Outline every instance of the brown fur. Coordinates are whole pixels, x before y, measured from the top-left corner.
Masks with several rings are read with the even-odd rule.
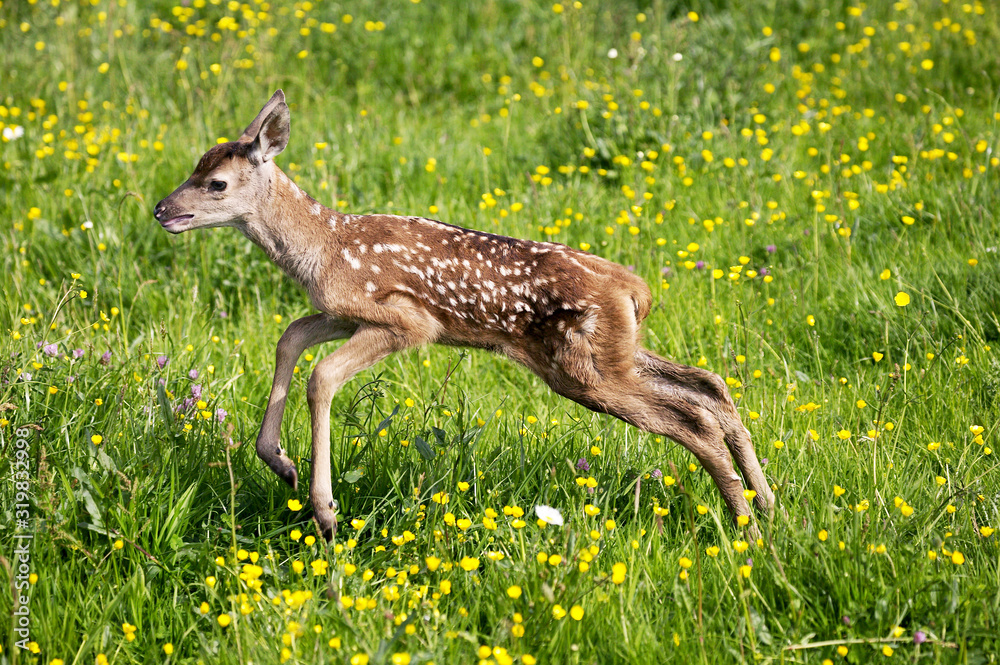
[[[340,348],[317,365],[307,386],[313,433],[311,499],[320,530],[330,538],[334,520],[329,458],[330,406],[333,394],[351,377],[397,350],[430,343],[477,347],[504,354],[538,374],[554,391],[593,410],[609,414],[643,429],[670,437],[692,451],[713,478],[734,516],[751,514],[741,482],[730,461],[730,451],[762,510],[769,513],[774,499],[724,381],[713,373],[667,361],[640,346],[640,325],[651,309],[649,286],[622,266],[560,244],[527,241],[470,230],[419,217],[345,214],[326,208],[304,193],[271,161],[287,144],[290,113],[279,90],[237,142],[215,146],[203,157],[191,178],[156,206],[155,217],[172,233],[209,226],[236,226],[308,292],[311,302],[321,313],[292,322],[278,343],[274,382],[257,443],[257,453],[280,476],[295,487],[298,472],[279,444],[280,426],[292,370],[300,354],[308,347],[330,340],[349,338]]]

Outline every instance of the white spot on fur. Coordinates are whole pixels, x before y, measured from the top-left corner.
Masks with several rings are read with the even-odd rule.
[[[560,252],[559,257],[564,258],[579,268],[583,271],[590,274],[596,274],[595,272],[583,264],[574,257],[570,256],[566,256],[565,254]]]
[[[356,258],[352,256],[349,250],[345,248],[342,253],[345,259],[351,266],[354,270],[360,269],[361,265],[360,261]]]

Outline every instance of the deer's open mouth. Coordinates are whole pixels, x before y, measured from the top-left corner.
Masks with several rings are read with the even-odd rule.
[[[195,215],[187,214],[174,217],[170,219],[160,222],[161,226],[166,230],[171,231],[175,230],[175,227],[179,225],[183,222],[193,218]]]

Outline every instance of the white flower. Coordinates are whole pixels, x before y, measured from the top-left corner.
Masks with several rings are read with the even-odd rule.
[[[677,52],[679,53],[675,53],[672,57],[675,62],[680,62],[683,58],[683,57],[682,53]]]
[[[546,505],[535,505],[535,512],[538,518],[545,523],[557,526],[561,526],[565,523],[560,512],[556,509]]]
[[[610,59],[615,59],[618,57],[618,53],[617,49],[613,48],[612,48],[608,51],[607,56]]]
[[[20,126],[15,125],[11,126],[3,127],[2,134],[4,140],[11,141],[19,138],[24,135],[24,128]]]

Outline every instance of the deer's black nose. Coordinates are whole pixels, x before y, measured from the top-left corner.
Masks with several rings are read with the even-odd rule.
[[[155,217],[158,221],[162,221],[161,218],[165,208],[163,201],[159,201],[156,205],[153,212]]]

